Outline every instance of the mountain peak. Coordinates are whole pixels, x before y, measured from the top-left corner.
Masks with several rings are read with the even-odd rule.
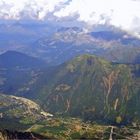
[[[9,50],[5,52],[2,54],[2,56],[7,55],[21,55],[26,56],[24,55],[28,56],[27,55],[21,52],[16,51],[12,50]]]
[[[94,55],[86,54],[85,55],[81,55],[75,58],[71,61],[70,60],[70,64],[78,65],[82,65],[83,67],[83,65],[90,66],[94,66],[96,64],[100,64],[98,63],[103,64],[109,64],[109,62],[105,60]]]
[[[42,65],[46,63],[41,60],[33,57],[32,57],[20,52],[14,51],[10,51],[12,50],[8,51],[0,55],[0,66],[6,68],[17,68],[15,67],[24,68],[32,68],[40,66],[44,66]]]

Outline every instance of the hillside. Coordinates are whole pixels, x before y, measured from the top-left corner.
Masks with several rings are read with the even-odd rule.
[[[20,96],[29,90],[29,86],[31,86],[36,80],[40,74],[40,69],[46,68],[48,65],[43,61],[37,58],[32,57],[27,55],[26,54],[15,51],[8,51],[0,55],[0,89],[1,93],[5,93],[15,95],[17,92],[22,94],[18,95]]]
[[[72,116],[78,116],[83,118],[87,120],[99,120],[111,123],[127,123],[135,118],[135,111],[137,112],[137,117],[140,113],[139,109],[135,110],[130,110],[128,106],[132,105],[131,108],[135,108],[134,101],[139,107],[139,103],[136,99],[139,95],[140,86],[138,80],[139,82],[139,77],[136,77],[136,74],[140,73],[140,66],[119,64],[111,63],[97,57],[90,55],[84,55],[76,58],[69,62],[62,65],[55,69],[54,74],[52,71],[52,76],[47,76],[47,70],[45,78],[45,73],[41,78],[40,82],[45,80],[48,82],[40,84],[42,85],[37,98],[44,102],[41,104],[46,104],[46,108],[52,113],[65,114]]]
[[[8,75],[4,74],[1,80],[0,91],[7,94],[11,94],[25,97],[33,99],[39,103],[44,109],[53,114],[56,114],[84,118],[82,119],[89,120],[94,120],[113,124],[120,123],[125,124],[130,123],[134,121],[139,121],[140,111],[139,109],[140,105],[138,99],[140,98],[139,94],[140,88],[140,64],[124,64],[112,63],[98,57],[91,55],[82,55],[75,58],[70,61],[63,64],[57,66],[44,69],[28,71],[29,72],[17,71],[7,71]]]
[[[24,78],[30,74],[30,72],[25,76],[23,76],[22,70],[20,75],[9,70],[9,75],[6,80],[11,82],[7,82],[6,85],[1,85],[2,90],[9,94],[7,89],[11,91],[10,87],[14,87],[12,95],[8,95],[0,94],[0,128],[3,129],[23,131],[23,132],[27,131],[29,135],[32,133],[38,134],[42,136],[57,139],[78,139],[83,138],[104,139],[108,139],[113,130],[113,138],[119,139],[126,138],[135,138],[139,137],[140,111],[140,102],[139,104],[140,96],[140,64],[128,64],[130,65],[122,64],[112,63],[93,55],[82,55],[75,58],[68,62],[57,66],[44,69],[44,68],[37,71],[33,70],[32,73],[36,77],[32,76],[28,79],[27,77],[26,85],[21,83],[19,87],[18,83]],[[17,80],[20,76],[19,81],[12,83],[12,79],[16,76]],[[26,98],[28,98],[35,100],[33,101]],[[16,97],[20,95],[24,97]],[[51,114],[54,114],[53,118]]]
[[[1,129],[4,128],[12,129],[13,130],[17,129],[21,130],[29,126],[27,124],[34,123],[39,120],[48,118],[50,116],[54,116],[49,113],[43,111],[43,110],[39,105],[32,101],[28,99],[15,96],[9,95],[0,94],[0,123]],[[10,121],[11,119],[11,125],[9,125],[8,120]]]

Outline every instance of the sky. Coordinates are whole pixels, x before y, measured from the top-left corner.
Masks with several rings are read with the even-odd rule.
[[[122,28],[122,29],[127,30],[134,33],[135,35],[140,34],[140,0],[0,0],[0,19],[13,19],[17,20],[24,19],[28,19],[45,20],[51,18],[49,17],[53,17],[52,20],[68,20],[73,19],[78,21],[87,23],[89,25],[103,24],[107,24]]]

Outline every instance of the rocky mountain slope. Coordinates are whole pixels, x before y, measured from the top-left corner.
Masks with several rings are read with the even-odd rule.
[[[41,100],[48,110],[49,111],[54,113],[71,115],[74,116],[78,116],[82,117],[86,119],[97,120],[103,120],[107,122],[120,123],[120,122],[127,123],[137,118],[137,120],[140,113],[138,108],[139,104],[138,102],[140,86],[139,82],[140,78],[138,75],[140,72],[140,65],[132,65],[118,64],[112,63],[91,55],[84,55],[79,57],[78,57],[69,62],[59,66],[57,69],[55,66],[55,69],[51,76],[47,76],[47,71],[46,73],[46,77],[44,73],[38,82],[42,82],[42,83],[42,87],[37,96],[37,98]],[[43,82],[46,78],[46,81],[44,85]]]
[[[43,110],[39,105],[32,101],[28,99],[20,97],[9,95],[0,94],[0,122],[1,128],[4,127],[4,128],[6,127],[10,128],[8,122],[7,124],[5,123],[4,125],[5,120],[12,120],[14,126],[15,124],[15,130],[17,126],[18,128],[18,124],[16,127],[16,123],[14,124],[14,120],[15,122],[16,120],[20,127],[20,123],[25,122],[25,124],[29,122],[36,122],[38,120],[45,119],[50,116],[54,116],[51,114],[43,111]],[[23,127],[24,129],[24,126]]]
[[[123,64],[113,63],[92,55],[83,55],[78,57],[77,57],[70,61],[65,63],[58,66],[42,69],[38,71],[34,70],[30,71],[23,77],[24,72],[20,70],[20,75],[15,71],[8,72],[8,77],[7,75],[6,80],[1,86],[1,92],[26,97],[32,99],[36,101],[46,110],[51,113],[84,118],[84,119],[88,120],[92,120],[103,121],[109,123],[123,123],[123,124],[139,120],[140,112],[139,108],[140,106],[139,102],[140,80],[140,64]],[[16,81],[13,84],[13,79]],[[23,80],[25,77],[25,81]]]
[[[109,139],[110,136],[116,139],[129,138],[134,139],[139,138],[140,110],[140,68],[140,64],[121,64],[109,62],[96,56],[86,54],[88,55],[82,55],[60,65],[54,67],[40,68],[38,70],[32,69],[25,73],[25,70],[21,69],[5,69],[9,75],[1,73],[1,79],[5,77],[7,82],[1,83],[0,90],[9,94],[7,91],[13,89],[10,93],[14,95],[0,94],[0,128],[3,129],[0,134],[3,136],[4,129],[12,130],[25,131],[30,132],[28,133],[12,132],[6,131],[6,135],[14,137],[19,136],[18,134],[26,136],[32,139],[35,133],[42,135],[48,138],[71,139],[82,138]],[[14,78],[16,82],[12,82]],[[20,95],[24,97],[16,97]],[[20,75],[16,72],[20,72]],[[34,100],[32,101],[26,98]],[[54,116],[52,119],[52,113]],[[70,118],[75,117],[77,118]]]

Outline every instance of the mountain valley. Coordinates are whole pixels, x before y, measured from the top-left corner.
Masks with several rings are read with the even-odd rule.
[[[140,39],[127,33],[124,31],[112,28],[108,31],[92,31],[88,33],[77,27],[70,27],[54,28],[55,31],[51,32],[47,35],[44,33],[39,33],[44,29],[48,34],[48,30],[45,25],[43,29],[37,29],[40,36],[26,43],[27,47],[16,47],[9,50],[2,48],[0,56],[0,138],[3,140],[8,140],[13,137],[19,139],[25,138],[36,139],[95,139],[99,140],[104,139],[128,139],[136,140],[140,138],[140,71]]]
[[[7,69],[2,71],[7,71],[6,78],[5,75],[1,74],[1,88],[0,92],[10,94],[17,96],[22,96],[27,98],[32,99],[40,104],[44,109],[53,114],[66,115],[74,117],[81,117],[86,120],[97,120],[105,122],[110,124],[125,124],[130,123],[134,121],[139,121],[140,110],[139,109],[140,104],[139,104],[140,78],[140,64],[121,64],[109,62],[101,58],[91,55],[83,55],[78,57],[77,57],[70,61],[60,65],[51,67],[41,68],[37,70],[33,68],[29,70],[17,69]],[[24,76],[25,80],[23,80],[23,74]]]

